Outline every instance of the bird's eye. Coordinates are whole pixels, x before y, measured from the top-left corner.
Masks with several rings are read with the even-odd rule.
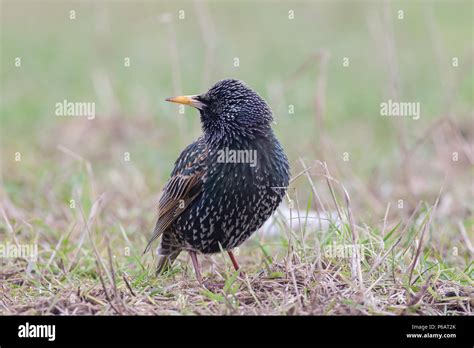
[[[202,103],[207,105],[209,102],[208,98],[204,97],[206,96],[199,95],[195,97],[197,98],[196,99]]]

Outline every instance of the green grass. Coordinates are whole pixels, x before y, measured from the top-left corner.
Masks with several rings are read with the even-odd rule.
[[[1,1],[1,66],[0,143],[1,166],[0,245],[38,244],[39,257],[35,263],[21,258],[0,258],[0,314],[298,314],[473,315],[473,150],[472,112],[474,85],[472,62],[472,3],[468,1],[392,2],[387,6],[370,1],[308,2],[200,2],[197,9],[193,2],[106,2],[102,4],[14,1]],[[201,133],[197,112],[188,108],[183,116],[163,99],[172,95],[198,93],[225,76],[243,79],[269,102],[276,116],[275,130],[291,161],[293,180],[287,197],[293,201],[293,223],[275,217],[276,235],[257,234],[238,250],[244,276],[238,275],[224,255],[201,256],[207,288],[198,285],[188,256],[182,254],[171,272],[156,278],[152,254],[141,255],[154,223],[158,196],[180,151]],[[421,119],[380,117],[379,104],[388,99],[421,102]],[[97,102],[95,120],[54,116],[54,104],[63,100]],[[355,245],[360,247],[361,258],[327,256],[328,246]],[[315,211],[332,219],[321,228],[311,223]],[[173,20],[171,24],[158,19],[168,12]],[[74,7],[78,18],[69,21],[68,12]],[[123,57],[131,57],[132,67],[123,67]],[[459,56],[460,66],[453,68],[451,58]],[[295,10],[295,21],[288,20],[288,9]],[[398,9],[404,9],[405,19],[396,19]],[[14,67],[15,57],[22,57],[22,67]],[[350,57],[350,67],[342,67],[343,57]],[[240,68],[233,67],[233,57],[240,57]],[[186,13],[186,20],[176,18],[182,8]],[[294,105],[295,114],[288,114],[289,104]],[[129,152],[131,161],[124,161],[124,152]],[[21,161],[15,161],[16,152],[21,153]]]

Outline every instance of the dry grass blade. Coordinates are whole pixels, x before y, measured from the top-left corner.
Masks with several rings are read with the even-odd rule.
[[[424,224],[415,257],[411,265],[409,273],[409,279],[408,284],[411,284],[412,275],[417,262],[420,255],[424,239],[425,234],[427,230],[430,226],[437,207],[439,202],[440,197],[443,190],[444,185],[440,190],[435,202],[432,208],[428,221]]]
[[[344,193],[347,209],[351,231],[352,239],[354,248],[353,249],[353,262],[355,263],[355,267],[357,275],[359,288],[362,294],[365,294],[361,265],[361,259],[360,250],[358,242],[358,237],[351,208],[350,203],[350,199],[349,195],[347,191],[343,185],[341,185]]]
[[[328,167],[326,162],[320,162],[321,165],[325,173],[325,175],[326,181],[328,186],[336,209],[338,213],[339,218],[341,222],[344,221],[342,211],[336,197],[335,192],[333,186],[331,182],[333,180],[337,182],[337,180],[333,179],[329,173]]]
[[[426,292],[429,286],[431,279],[433,276],[434,275],[430,275],[426,281],[425,283],[417,294],[411,298],[406,307],[408,308],[414,306],[419,303]]]
[[[121,311],[118,310],[114,304],[108,293],[107,288],[102,275],[101,267],[99,264],[98,260],[95,260],[98,274],[103,290],[105,296],[109,304],[114,310],[117,314],[122,314]]]
[[[130,284],[125,275],[123,275],[122,278],[127,287],[130,292],[131,295],[135,297],[137,296],[133,290]]]

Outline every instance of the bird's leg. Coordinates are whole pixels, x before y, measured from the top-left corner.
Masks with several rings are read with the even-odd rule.
[[[228,250],[230,251],[227,251],[229,256],[236,271],[238,271],[240,268],[234,255],[232,251]]]
[[[189,252],[193,265],[196,275],[197,279],[200,284],[202,284],[202,280],[199,263],[197,257],[196,252],[191,250],[189,250]]]

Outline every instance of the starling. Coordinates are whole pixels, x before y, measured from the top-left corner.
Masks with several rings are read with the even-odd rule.
[[[192,106],[199,110],[203,134],[193,143],[186,147],[177,160],[175,166],[159,200],[158,217],[154,230],[145,251],[149,250],[151,243],[161,235],[161,244],[157,252],[158,258],[157,275],[169,268],[181,251],[186,251],[190,254],[198,281],[202,283],[202,279],[196,253],[209,254],[227,250],[236,271],[240,268],[231,250],[240,245],[259,229],[277,208],[286,192],[290,177],[289,162],[271,127],[273,119],[272,111],[263,98],[241,81],[233,79],[218,81],[206,94],[174,97],[165,100]]]

